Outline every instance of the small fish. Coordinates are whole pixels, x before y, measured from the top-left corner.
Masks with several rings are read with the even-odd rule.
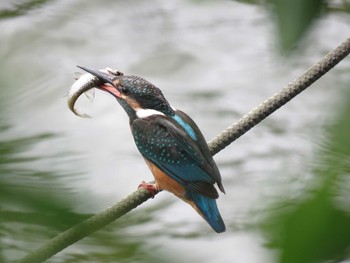
[[[84,95],[91,101],[89,102],[93,102],[93,101],[95,97],[95,89],[93,88],[89,90],[84,93]]]
[[[87,114],[82,112],[79,108],[75,108],[74,106],[81,94],[85,93],[90,100],[91,98],[87,92],[95,87],[97,87],[102,84],[100,79],[97,77],[89,73],[86,73],[78,77],[77,81],[73,84],[68,93],[67,99],[67,103],[70,110],[76,115],[83,118],[88,118],[92,117]],[[104,69],[99,70],[106,73],[108,72],[113,74],[117,76],[122,75],[122,73],[116,70],[108,68]]]

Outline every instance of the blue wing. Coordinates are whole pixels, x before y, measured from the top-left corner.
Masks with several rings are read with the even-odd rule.
[[[218,194],[213,184],[218,183],[220,189],[223,191],[220,175],[215,163],[211,156],[207,145],[197,126],[194,126],[195,137],[196,141],[193,140],[194,136],[190,136],[186,131],[179,123],[172,119],[168,119],[160,115],[156,115],[143,119],[135,119],[131,125],[133,135],[137,146],[142,155],[153,163],[172,178],[181,184],[187,189],[211,198],[217,198]]]

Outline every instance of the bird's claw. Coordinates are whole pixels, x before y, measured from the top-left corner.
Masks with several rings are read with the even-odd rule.
[[[147,190],[152,196],[153,199],[154,197],[159,191],[158,187],[157,187],[156,183],[148,183],[144,181],[142,181],[140,185],[139,183],[138,189],[141,188],[143,188]]]

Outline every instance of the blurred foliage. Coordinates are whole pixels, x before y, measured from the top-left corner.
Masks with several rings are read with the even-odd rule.
[[[20,16],[25,14],[29,11],[33,9],[38,8],[43,5],[50,1],[48,0],[33,0],[31,1],[24,1],[20,3],[10,3],[10,7],[0,10],[0,19],[4,19],[9,18]]]
[[[350,133],[350,97],[348,102],[344,103],[345,107],[339,111],[338,117],[329,129],[329,140],[319,157],[321,165],[315,169],[314,174],[318,181],[301,199],[270,216],[266,221],[263,228],[270,241],[271,246],[279,246],[281,253],[278,262],[285,263],[309,263],[329,260],[333,262],[347,257],[350,243],[350,221],[349,212],[342,208],[341,199],[348,206],[347,190],[342,192],[350,169],[350,142],[348,138]],[[52,134],[42,134],[2,140],[1,135],[12,129],[1,122],[0,133],[0,263],[23,256],[64,230],[90,216],[76,212],[80,206],[74,199],[67,178],[77,175],[48,170],[42,171],[31,168],[20,168],[49,157],[44,154],[40,156],[29,156],[22,155],[37,143],[53,139],[58,135]],[[154,207],[150,209],[136,209],[131,216],[126,216],[117,222],[99,231],[78,243],[74,247],[84,246],[89,249],[74,250],[60,256],[53,257],[49,262],[156,262],[169,262],[169,255],[165,258],[145,249],[148,238],[138,234],[134,236],[127,232],[129,226],[136,226],[149,221],[155,221],[155,214],[163,207]],[[288,51],[296,47],[307,31],[320,16],[328,11],[350,11],[349,1],[301,0],[237,0],[246,3],[267,5],[275,18],[278,37],[282,50]],[[24,15],[28,12],[51,2],[47,0],[37,0],[35,1],[17,1],[0,10],[0,19],[8,19]],[[178,262],[179,255],[175,255]]]
[[[283,53],[288,53],[296,49],[301,41],[315,21],[323,15],[327,14],[327,12],[350,12],[350,0],[280,0],[236,0],[234,1],[252,4],[258,4],[266,6],[271,11],[271,15],[274,19],[277,33],[277,37],[280,48]]]
[[[295,262],[302,263],[323,262],[330,260],[329,262],[338,262],[343,259],[349,257],[350,241],[350,211],[344,207],[349,207],[348,186],[348,179],[350,168],[350,120],[349,116],[350,110],[350,93],[344,102],[344,107],[340,109],[332,124],[328,129],[329,141],[323,144],[324,148],[320,150],[318,165],[314,170],[315,180],[310,190],[306,191],[300,200],[288,205],[283,211],[279,211],[273,214],[265,223],[264,229],[271,241],[271,246],[278,246],[281,250],[280,263],[290,263]]]
[[[3,243],[0,247],[4,254],[9,254],[9,250],[30,250],[31,245],[21,246],[22,242],[28,241],[40,233],[45,235],[45,231],[40,231],[36,226],[48,227],[55,232],[61,231],[66,228],[82,220],[83,216],[71,212],[74,202],[68,198],[68,189],[65,188],[59,178],[64,175],[56,173],[52,171],[43,171],[27,168],[34,162],[45,159],[43,156],[26,156],[25,153],[31,146],[40,141],[41,142],[53,138],[54,134],[40,134],[42,135],[30,136],[13,139],[0,139],[0,241],[4,242],[10,237],[21,240],[21,243],[12,242],[11,244]],[[9,131],[10,127],[4,125],[0,127],[0,136]],[[31,229],[30,225],[35,225],[34,230]],[[60,198],[61,194],[66,198]]]
[[[276,17],[276,25],[278,29],[278,35],[280,44],[283,51],[288,51],[295,47],[307,30],[312,24],[316,18],[320,15],[321,10],[324,5],[325,0],[295,0],[291,1],[287,0],[270,0],[269,3],[271,4],[274,16]]]
[[[41,134],[13,139],[0,139],[0,262],[7,262],[25,255],[30,252],[61,232],[91,216],[90,214],[83,214],[75,212],[80,206],[74,199],[74,195],[68,185],[70,180],[78,174],[71,174],[55,171],[42,171],[28,168],[32,162],[48,160],[49,156],[34,156],[26,157],[25,153],[38,142],[42,143],[57,137],[53,134]],[[151,208],[134,210],[132,216],[125,216],[120,220],[97,232],[75,245],[75,247],[88,246],[88,250],[84,249],[84,253],[72,252],[54,257],[47,262],[111,262],[129,260],[136,262],[170,261],[148,251],[145,247],[147,243],[147,237],[137,234],[135,239],[132,235],[124,233],[129,225],[136,226],[154,220],[156,212],[169,204],[165,203],[161,206],[155,206]],[[1,136],[12,129],[4,124],[0,129],[0,138],[7,136]]]

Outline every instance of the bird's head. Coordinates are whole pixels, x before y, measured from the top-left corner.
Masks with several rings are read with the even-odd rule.
[[[99,78],[103,84],[97,87],[98,88],[113,95],[118,101],[130,117],[131,121],[136,118],[140,117],[142,111],[144,115],[145,110],[153,111],[170,116],[174,115],[174,111],[163,95],[160,89],[144,79],[136,76],[126,76],[121,73],[108,72],[103,72],[101,71],[88,69],[84,67],[80,67],[82,69]]]

